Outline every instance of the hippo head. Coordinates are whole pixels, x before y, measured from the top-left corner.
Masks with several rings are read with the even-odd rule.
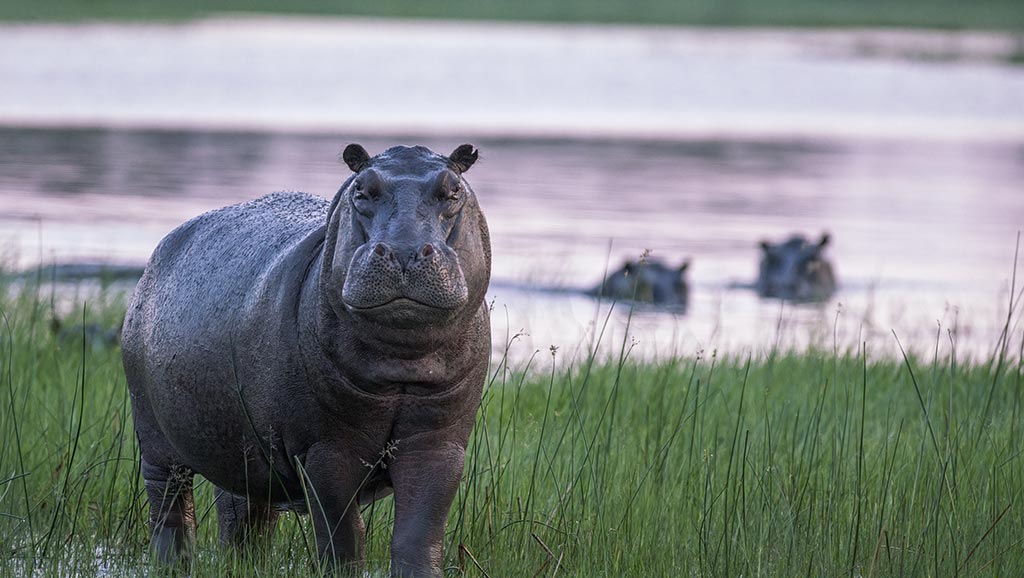
[[[828,299],[835,290],[835,282],[831,265],[823,256],[823,252],[830,240],[829,234],[825,232],[815,244],[811,242],[801,235],[793,235],[783,243],[773,244],[766,241],[759,242],[762,251],[757,288],[762,297],[773,297],[797,301],[817,301]]]
[[[487,227],[473,191],[463,176],[478,158],[473,145],[460,145],[448,158],[421,147],[394,147],[372,158],[361,145],[351,144],[345,150],[342,157],[354,174],[341,186],[332,206],[325,251],[325,291],[334,311],[394,329],[414,329],[449,325],[467,314],[475,314],[483,302],[490,274],[490,249]]]
[[[656,260],[645,261],[629,261],[623,266],[626,282],[626,289],[633,297],[623,296],[643,302],[648,302],[660,305],[686,307],[688,296],[688,286],[685,276],[690,261],[685,261],[678,267],[673,267]]]
[[[688,304],[688,283],[685,276],[690,263],[687,259],[676,268],[660,261],[645,258],[638,261],[630,259],[600,283],[586,292],[593,296],[651,304],[672,309],[679,312],[685,312]]]

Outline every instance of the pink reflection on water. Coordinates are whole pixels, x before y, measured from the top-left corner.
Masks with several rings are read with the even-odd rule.
[[[559,344],[565,357],[588,337],[608,313],[580,294],[529,291],[529,286],[579,290],[596,284],[607,270],[647,249],[671,263],[692,257],[693,302],[686,317],[645,310],[630,317],[621,303],[610,316],[606,354],[635,339],[638,356],[714,350],[737,351],[813,345],[851,347],[867,339],[875,351],[893,352],[892,328],[920,349],[931,349],[938,328],[957,328],[963,351],[981,352],[992,345],[1003,318],[1016,234],[1024,225],[1024,143],[944,143],[853,140],[638,142],[482,140],[482,159],[467,175],[488,215],[494,249],[495,347],[501,349],[506,331],[530,333],[519,340],[525,354]],[[396,142],[391,139],[314,135],[107,131],[45,131],[0,129],[0,238],[12,241],[21,263],[79,258],[143,262],[161,237],[182,222],[207,210],[279,190],[303,190],[329,198],[350,172],[336,158],[345,143],[359,139],[372,153]],[[812,235],[828,230],[835,241],[830,250],[842,287],[837,299],[821,307],[784,307],[728,285],[753,279],[757,266],[756,241],[801,232]],[[462,141],[451,139],[399,139],[447,152]]]

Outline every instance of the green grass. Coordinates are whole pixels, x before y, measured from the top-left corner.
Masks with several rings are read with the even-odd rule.
[[[133,20],[186,19],[227,12],[287,13],[292,14],[489,20],[624,23],[730,26],[878,26],[971,29],[1024,30],[1024,7],[1019,0],[980,0],[973,2],[953,0],[902,0],[898,2],[879,0],[640,0],[632,2],[605,0],[570,0],[555,2],[544,0],[525,0],[518,2],[487,0],[382,0],[375,2],[359,2],[351,0],[300,0],[292,2],[272,2],[264,0],[226,0],[169,2],[150,0],[58,0],[35,2],[3,0],[0,4],[0,20],[62,20],[106,19]]]
[[[1001,357],[961,363],[951,357],[867,360],[855,352],[772,353],[749,358],[708,355],[651,362],[634,362],[626,344],[620,358],[602,362],[560,360],[561,353],[538,352],[529,368],[495,364],[471,443],[465,478],[449,520],[445,554],[447,576],[673,577],[798,576],[1020,576],[1024,571],[1024,373],[1018,348]],[[148,568],[146,510],[123,375],[116,346],[85,342],[73,332],[51,333],[51,297],[28,290],[0,299],[0,576],[136,576]],[[306,518],[286,514],[270,549],[245,558],[217,550],[211,486],[198,482],[199,552],[190,577],[314,575],[311,526]],[[386,575],[392,508],[388,499],[366,510],[370,575]],[[110,294],[73,307],[70,317],[107,326],[119,322],[124,298]]]

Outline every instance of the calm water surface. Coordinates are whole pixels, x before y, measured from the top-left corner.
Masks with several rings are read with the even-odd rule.
[[[508,135],[673,136],[698,134],[903,135],[949,139],[1024,139],[1024,67],[1008,65],[1019,51],[1019,40],[1010,34],[892,30],[790,30],[416,21],[332,18],[245,17],[233,16],[186,22],[138,24],[0,25],[0,123],[22,126],[93,126],[303,130]]]
[[[682,142],[518,140],[477,140],[482,157],[468,175],[487,213],[494,247],[494,342],[498,351],[511,335],[520,334],[512,353],[521,359],[555,344],[564,358],[584,350],[595,329],[603,329],[602,350],[614,354],[623,346],[644,357],[715,350],[734,353],[813,345],[849,347],[867,340],[872,353],[898,353],[891,331],[920,351],[931,351],[938,334],[944,351],[953,337],[960,353],[979,354],[991,349],[1005,314],[1017,232],[1024,226],[1024,143],[960,144],[880,140],[691,140]],[[435,137],[375,138],[349,134],[327,135],[145,131],[0,129],[0,234],[11,258],[20,264],[83,258],[142,263],[165,233],[203,211],[281,190],[301,190],[330,198],[349,172],[337,158],[345,143],[358,140],[374,153],[396,143],[420,143],[445,153],[460,143]],[[729,286],[755,277],[760,238],[775,239],[796,231],[815,236],[824,230],[833,234],[831,253],[842,288],[836,298],[822,306],[790,306]],[[646,250],[672,263],[691,257],[692,304],[687,316],[599,303],[571,291],[598,284],[604,271]]]

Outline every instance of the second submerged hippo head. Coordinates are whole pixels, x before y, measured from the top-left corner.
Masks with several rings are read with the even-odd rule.
[[[396,327],[413,327],[445,324],[481,307],[490,276],[490,247],[486,223],[474,193],[463,176],[477,159],[477,151],[470,145],[461,145],[447,158],[424,147],[394,147],[372,157],[357,143],[347,146],[342,157],[353,173],[334,198],[325,254],[330,263],[325,287],[333,307],[369,321]]]
[[[687,309],[689,289],[685,274],[690,264],[688,259],[675,268],[657,260],[643,259],[639,261],[630,260],[610,275],[600,284],[592,289],[589,293],[596,296],[601,296],[619,300],[627,300],[658,305],[683,310]]]
[[[830,241],[829,233],[824,233],[817,242],[812,242],[802,235],[794,235],[782,243],[773,244],[767,241],[760,241],[761,257],[756,287],[759,294],[764,297],[771,297],[797,301],[819,301],[827,299],[834,293],[836,286],[832,265],[822,254]]]

